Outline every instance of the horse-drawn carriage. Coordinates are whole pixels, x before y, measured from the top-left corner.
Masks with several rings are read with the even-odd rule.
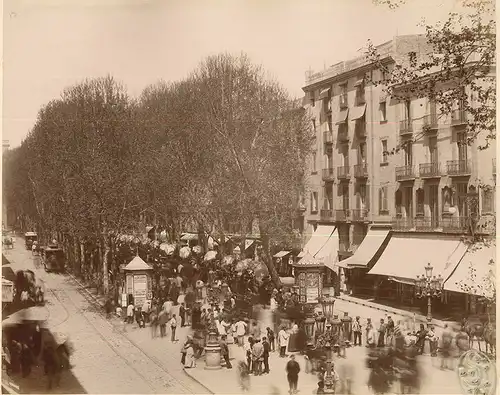
[[[31,250],[32,248],[33,243],[38,240],[38,236],[37,233],[33,232],[26,232],[24,236],[25,238],[25,246],[27,250]]]
[[[41,258],[45,271],[50,272],[50,271],[59,272],[63,272],[65,268],[65,258],[64,251],[56,245],[49,245],[49,246],[41,248]]]

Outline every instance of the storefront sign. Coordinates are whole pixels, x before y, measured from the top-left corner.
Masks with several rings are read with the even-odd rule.
[[[3,283],[2,286],[2,302],[13,302],[13,283]]]
[[[319,295],[319,291],[317,287],[313,288],[307,288],[306,291],[306,302],[309,303],[317,302],[318,300]]]

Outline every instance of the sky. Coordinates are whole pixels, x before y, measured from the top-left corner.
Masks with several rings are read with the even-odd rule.
[[[51,100],[59,97],[63,89],[87,78],[111,75],[126,85],[131,96],[138,96],[146,86],[159,80],[174,81],[185,78],[206,56],[223,52],[238,54],[244,51],[254,63],[261,64],[271,77],[280,81],[293,97],[301,97],[307,69],[319,71],[326,66],[361,55],[369,38],[376,44],[388,41],[398,34],[424,33],[417,25],[424,16],[429,23],[445,19],[448,13],[457,9],[457,0],[407,0],[407,4],[396,10],[373,4],[371,0],[16,0],[3,0],[3,71],[2,136],[14,147],[21,143],[35,123],[39,109]]]

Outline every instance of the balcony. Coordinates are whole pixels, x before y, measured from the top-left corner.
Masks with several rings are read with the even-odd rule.
[[[467,123],[467,119],[466,114],[464,110],[455,110],[451,112],[451,125],[456,126],[463,125]]]
[[[456,233],[460,234],[467,233],[469,228],[469,217],[454,217],[448,216],[442,218],[442,226],[443,232],[450,233]]]
[[[356,120],[355,127],[355,132],[358,137],[362,138],[366,137],[366,123],[364,120],[364,118],[358,120]]]
[[[335,210],[335,221],[340,222],[345,222],[350,220],[351,213],[349,209],[338,209],[340,210]]]
[[[350,166],[339,166],[337,169],[337,177],[339,180],[343,180],[350,179]]]
[[[416,231],[432,231],[436,230],[439,226],[439,221],[437,217],[427,217],[419,216],[415,218],[415,227]]]
[[[321,209],[320,212],[320,220],[323,221],[334,221],[334,214],[333,210],[327,209]]]
[[[355,98],[355,105],[357,106],[362,105],[366,103],[365,95],[364,91],[360,93],[359,90]]]
[[[419,165],[419,174],[421,178],[437,178],[441,177],[441,175],[439,163],[434,163],[430,162],[432,163],[424,163]]]
[[[396,167],[395,172],[396,170],[396,181],[402,181],[413,180],[417,177],[416,176],[415,172],[412,166],[404,166],[400,167]]]
[[[322,170],[322,180],[326,182],[332,182],[335,180],[334,173],[334,168],[332,167],[328,168],[326,168]]]
[[[361,164],[358,164],[354,166],[354,174],[355,178],[367,178],[368,176],[368,171],[366,162]]]
[[[323,134],[323,140],[324,144],[332,144],[333,142],[333,135],[331,131],[325,131]]]
[[[364,222],[368,221],[368,210],[366,209],[353,209],[352,212],[352,221],[359,222]]]
[[[454,160],[450,161],[447,161],[447,173],[450,177],[457,176],[469,176],[471,173],[471,169],[470,162],[467,160]]]
[[[437,114],[428,114],[423,117],[423,127],[424,131],[434,131],[438,129]]]
[[[340,109],[343,109],[348,108],[348,98],[347,93],[344,93],[339,96],[339,105]]]
[[[348,129],[343,127],[341,128],[339,128],[337,137],[340,142],[344,142],[349,141],[349,138]]]
[[[414,229],[414,223],[413,218],[409,217],[394,217],[392,221],[392,226],[394,231],[408,231]]]
[[[399,122],[399,132],[400,136],[402,136],[409,135],[413,133],[412,125],[412,121],[407,119],[406,119]]]

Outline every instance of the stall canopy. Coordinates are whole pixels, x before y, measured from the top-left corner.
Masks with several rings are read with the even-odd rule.
[[[354,107],[351,109],[350,116],[351,120],[357,120],[362,118],[365,114],[366,108],[366,104],[365,104],[361,106]]]
[[[304,254],[302,258],[297,262],[297,266],[308,265],[324,264],[328,266],[337,260],[339,245],[339,238],[337,230],[334,226],[323,225],[319,225],[307,243],[303,250]]]
[[[272,257],[276,258],[281,258],[289,254],[290,254],[291,251],[283,251],[285,250],[281,251],[277,253]]]
[[[304,252],[307,252],[314,257],[325,245],[329,239],[331,235],[335,232],[336,228],[334,226],[324,225],[318,225],[317,229],[316,229],[309,240],[306,244],[303,249]]]
[[[449,237],[436,235],[396,235],[392,234],[388,244],[378,261],[368,273],[371,274],[387,276],[394,281],[410,284],[414,284],[417,276],[425,274],[425,267],[429,262],[433,267],[433,275],[437,276],[440,275],[444,278],[456,267],[466,251],[467,247],[459,238],[453,236]]]
[[[495,265],[496,251],[495,245],[480,243],[470,245],[460,262],[445,281],[444,286],[444,290],[469,294],[479,296],[492,297],[494,294],[496,275]]]
[[[150,269],[152,269],[143,259],[138,256],[137,256],[132,259],[132,261],[126,266],[125,266],[124,270],[129,271],[152,270]]]
[[[342,261],[342,267],[349,268],[366,268],[380,249],[383,244],[389,237],[389,230],[385,229],[370,229],[354,254],[350,257]]]

